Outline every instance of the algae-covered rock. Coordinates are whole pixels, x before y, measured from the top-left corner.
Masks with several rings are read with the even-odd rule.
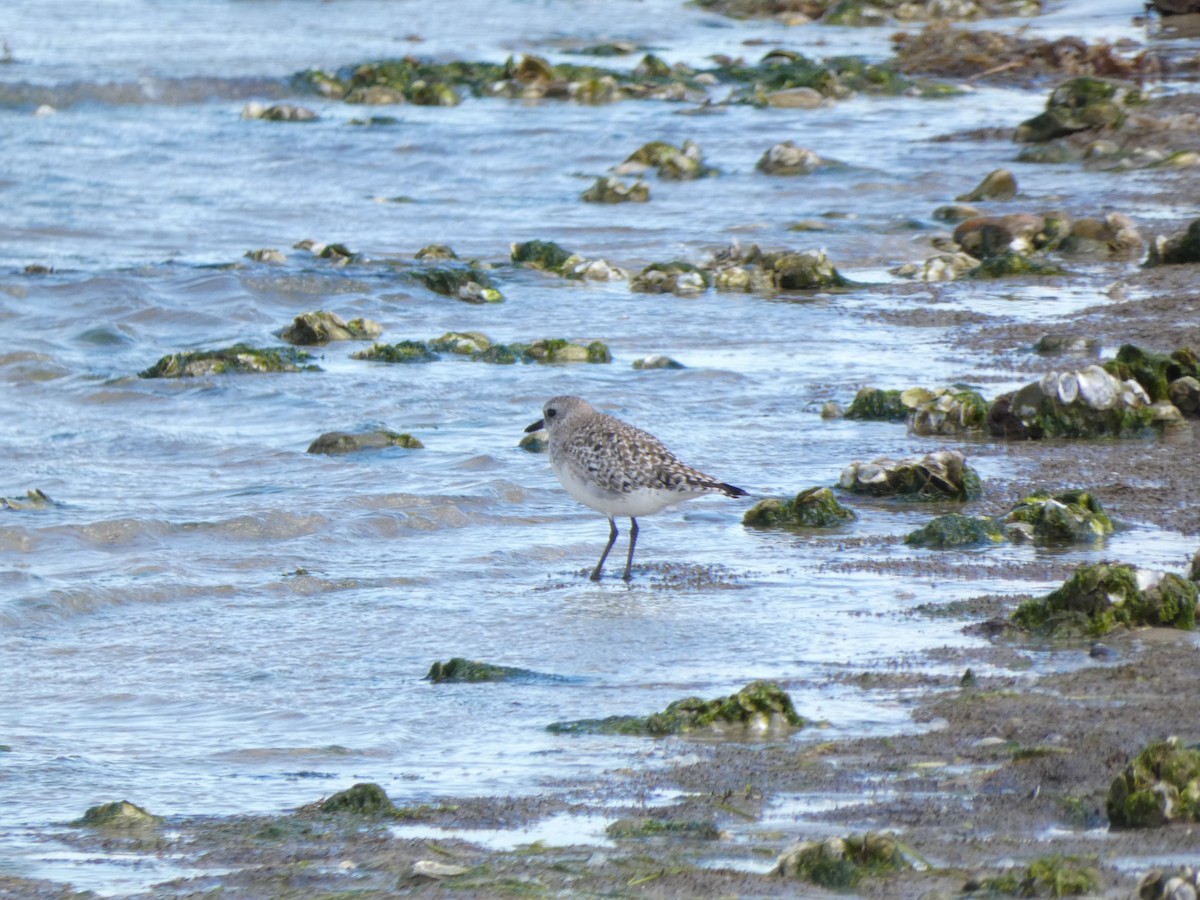
[[[1200,262],[1200,218],[1191,222],[1186,231],[1169,236],[1157,236],[1151,244],[1148,255],[1144,265],[1148,267],[1171,264],[1188,264]]]
[[[368,450],[375,450],[390,447],[399,447],[409,449],[421,449],[425,445],[408,433],[398,433],[380,429],[361,433],[351,433],[336,431],[323,433],[310,444],[305,452],[313,454],[337,455]]]
[[[564,264],[574,257],[572,253],[553,242],[534,240],[521,243],[514,243],[511,248],[512,261],[519,265],[557,273],[561,273]]]
[[[314,311],[296,316],[291,326],[279,334],[282,339],[293,345],[321,345],[334,341],[363,340],[373,340],[382,333],[382,327],[376,322],[362,318],[357,318],[347,322],[335,313],[324,311]]]
[[[474,266],[435,266],[413,270],[413,277],[431,291],[471,303],[493,303],[503,301],[503,296],[486,272]]]
[[[350,357],[354,359],[393,363],[423,363],[432,362],[439,359],[439,354],[430,348],[426,342],[420,341],[405,340],[391,344],[375,344],[370,348],[355,352]]]
[[[127,801],[123,800],[99,805],[88,808],[82,818],[71,823],[77,826],[112,829],[123,829],[138,828],[158,825],[164,821],[162,817],[150,813],[143,808]]]
[[[1013,623],[1026,630],[1052,634],[1082,634],[1100,636],[1119,626],[1165,626],[1189,630],[1194,628],[1197,598],[1200,593],[1196,584],[1175,574],[1138,570],[1131,566],[1105,563],[1082,566],[1058,589],[1042,598],[1036,598],[1023,602],[1012,615]]]
[[[1149,351],[1131,344],[1125,344],[1119,348],[1114,360],[1105,363],[1104,369],[1115,377],[1122,380],[1134,379],[1144,390],[1150,401],[1170,400],[1170,386],[1175,380],[1186,377],[1200,378],[1200,360],[1191,348],[1180,348],[1167,355]]]
[[[653,168],[660,179],[677,181],[690,180],[716,174],[716,170],[704,165],[701,148],[689,139],[679,147],[660,141],[647,143],[633,153],[615,169],[617,175],[642,174]]]
[[[982,260],[980,264],[963,273],[963,277],[974,279],[1015,277],[1020,276],[1055,277],[1068,274],[1061,266],[1021,253],[1010,251]]]
[[[885,833],[868,832],[864,834],[828,838],[822,841],[802,841],[789,846],[778,858],[771,874],[779,877],[802,880],[831,889],[854,888],[863,878],[881,876],[912,866],[893,835]]]
[[[818,290],[850,286],[851,282],[839,273],[822,250],[764,252],[755,244],[744,250],[735,242],[731,247],[717,254],[709,268],[713,273],[713,282],[719,291],[764,291],[771,292]]]
[[[918,530],[910,533],[905,538],[905,543],[910,546],[937,549],[984,545],[1004,542],[1006,538],[1004,530],[1000,523],[990,517],[975,517],[956,514],[950,514],[937,517]]]
[[[492,682],[534,678],[538,677],[537,673],[521,668],[498,665],[456,657],[444,662],[434,662],[425,678],[434,683],[459,683]]]
[[[634,360],[631,366],[635,369],[644,370],[671,369],[682,369],[686,367],[683,364],[667,356],[660,354],[653,354],[648,356]]]
[[[1128,107],[1144,102],[1140,90],[1133,86],[1094,77],[1078,77],[1062,83],[1051,92],[1045,111],[1018,126],[1013,140],[1023,143],[1048,141],[1082,131],[1104,128],[1119,128],[1124,123]]]
[[[1133,436],[1145,431],[1155,419],[1155,412],[1150,406],[1150,399],[1143,387],[1133,379],[1119,380],[1097,364],[1075,372],[1050,372],[1038,381],[995,398],[989,411],[988,426],[992,434],[1011,438],[1028,439],[1067,437]]]
[[[1193,418],[1200,417],[1200,379],[1190,376],[1183,376],[1172,381],[1168,386],[1168,400],[1179,410],[1182,415]]]
[[[964,455],[960,451],[944,450],[928,454],[923,457],[898,460],[880,457],[868,463],[855,461],[843,470],[839,483],[842,488],[855,493],[878,497],[892,497],[923,501],[976,499],[982,492],[982,483],[976,471],[966,464]]]
[[[1113,532],[1114,525],[1098,500],[1087,490],[1072,490],[1054,494],[1039,492],[1026,497],[1004,517],[1008,533],[1044,543],[1088,543]]]
[[[0,509],[11,510],[42,509],[57,505],[55,501],[51,500],[42,490],[36,489],[29,489],[24,497],[8,498],[0,496]]]
[[[605,177],[599,177],[593,185],[582,193],[582,199],[586,202],[611,204],[629,202],[647,202],[650,197],[649,186],[641,181],[636,181],[631,185],[616,179]]]
[[[577,362],[600,363],[610,363],[612,358],[608,346],[598,340],[585,345],[570,342],[563,339],[544,339],[528,344],[523,351],[525,357],[536,362],[555,363]]]
[[[861,420],[898,422],[907,419],[911,409],[901,400],[901,390],[863,387],[856,394],[855,398],[845,412],[845,418]]]
[[[672,262],[651,264],[630,281],[630,290],[643,293],[673,293],[682,295],[700,293],[707,289],[711,283],[710,275],[693,264],[677,260]]]
[[[1166,740],[1152,743],[1136,756],[1112,782],[1106,798],[1106,810],[1112,828],[1136,828],[1157,827],[1178,821],[1200,822],[1200,748],[1183,746],[1176,736]]]
[[[271,348],[255,348],[246,344],[237,344],[226,349],[175,353],[163,357],[148,369],[138,373],[138,377],[149,378],[199,377],[223,374],[233,374],[320,371],[318,366],[308,361],[314,358],[306,352],[289,347]]]
[[[449,353],[467,356],[471,356],[485,352],[494,344],[488,336],[480,332],[470,332],[448,332],[428,343],[429,349],[436,353]]]
[[[288,104],[267,105],[257,101],[251,101],[244,106],[241,115],[242,119],[252,120],[256,119],[270,121],[292,121],[301,122],[314,121],[318,118],[315,112],[306,107]]]
[[[721,834],[714,822],[706,820],[691,820],[665,819],[649,817],[620,818],[605,829],[607,836],[615,840],[633,840],[659,838],[668,838],[692,840],[717,840]]]
[[[813,487],[799,492],[793,500],[767,499],[760,501],[743,515],[743,526],[774,528],[829,528],[838,527],[856,519],[856,513],[838,503],[830,489],[823,487]]]
[[[252,261],[262,263],[274,265],[282,265],[287,263],[287,256],[279,250],[271,248],[261,248],[253,251],[248,251],[243,255]]]
[[[334,794],[312,806],[315,812],[348,814],[374,818],[378,817],[387,818],[397,817],[400,812],[387,795],[382,787],[373,783],[358,783],[347,789]]]
[[[997,169],[987,174],[977,187],[971,191],[955,198],[958,202],[972,203],[987,200],[1009,200],[1017,195],[1017,183],[1015,177],[1011,171],[1006,169]]]
[[[947,435],[958,435],[986,429],[990,404],[975,390],[957,387],[942,387],[920,393],[915,390],[901,392],[901,402],[909,409],[908,424],[909,430],[914,434],[922,436]]]
[[[1061,897],[1077,895],[1092,895],[1101,888],[1101,880],[1094,860],[1056,854],[1036,858],[1022,871],[1014,869],[1002,875],[983,878],[978,885],[978,892],[994,895],[1007,895],[1021,897]]]
[[[787,731],[803,727],[806,721],[796,713],[789,695],[773,682],[757,680],[733,695],[706,701],[697,697],[689,697],[672,703],[664,710],[646,717],[632,716],[613,716],[608,718],[554,723],[547,727],[550,732],[573,734],[612,734],[662,736],[670,734],[701,732],[740,737]]]

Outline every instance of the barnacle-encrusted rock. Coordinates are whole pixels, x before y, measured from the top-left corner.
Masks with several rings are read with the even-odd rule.
[[[838,503],[831,490],[826,487],[814,487],[800,491],[793,500],[769,498],[758,502],[743,515],[743,526],[778,528],[829,528],[841,526],[857,518],[854,512]]]
[[[1154,420],[1155,412],[1150,406],[1150,399],[1140,384],[1133,379],[1119,380],[1097,364],[1075,372],[1051,372],[1038,381],[996,398],[991,406],[988,423],[991,433],[998,436],[1035,439],[1061,437],[1128,436],[1143,432]]]
[[[11,510],[39,509],[57,505],[42,491],[36,488],[28,490],[25,497],[14,498],[0,497],[0,509]]]
[[[1011,869],[1000,875],[986,877],[979,880],[977,890],[971,892],[991,896],[1003,895],[1026,897],[1063,897],[1077,895],[1094,895],[1101,887],[1101,878],[1092,860],[1067,855],[1056,854],[1034,858],[1024,870]]]
[[[357,318],[347,322],[335,313],[324,311],[305,312],[295,318],[291,326],[279,334],[282,339],[293,345],[322,345],[332,341],[363,340],[373,340],[382,333],[382,327],[376,322],[362,318]]]
[[[709,274],[693,264],[677,260],[665,263],[655,263],[648,266],[630,281],[630,290],[645,293],[660,293],[693,294],[702,292],[709,287],[711,280]]]
[[[394,818],[400,813],[382,787],[373,783],[358,783],[347,789],[336,793],[321,801],[306,807],[304,811],[313,812],[347,814],[368,817]]]
[[[433,663],[425,679],[435,683],[461,683],[490,682],[538,678],[538,674],[526,669],[492,664],[459,657],[455,657],[446,661]]]
[[[862,387],[856,394],[854,399],[843,415],[849,419],[888,421],[897,422],[906,420],[911,410],[903,401],[901,396],[903,392],[897,389],[882,389],[871,387]]]
[[[913,388],[901,393],[901,402],[909,410],[908,427],[912,433],[923,436],[944,435],[956,435],[986,429],[989,405],[977,391],[958,387],[940,387],[930,391],[920,388]]]
[[[1045,111],[1018,126],[1013,139],[1022,143],[1047,141],[1085,130],[1104,128],[1118,128],[1124,123],[1128,107],[1145,101],[1138,87],[1094,77],[1079,77],[1062,83],[1051,92]]]
[[[1044,543],[1088,543],[1113,532],[1114,525],[1098,500],[1087,490],[1073,490],[1057,493],[1037,492],[1022,499],[1018,505],[1003,517],[1009,537],[1034,540]]]
[[[411,449],[422,449],[424,444],[408,433],[398,433],[381,429],[360,433],[351,433],[335,431],[323,433],[310,444],[306,453],[334,455],[393,447]]]
[[[471,303],[491,303],[503,301],[503,296],[499,290],[495,288],[492,281],[486,272],[474,266],[434,266],[427,268],[419,268],[412,270],[412,276],[430,290],[436,293]]]
[[[905,263],[892,270],[893,274],[903,277],[913,278],[923,282],[938,282],[958,280],[980,266],[982,261],[962,251],[951,254],[942,254],[930,257],[920,263]]]
[[[908,534],[905,538],[905,543],[911,546],[938,549],[999,543],[1005,541],[1005,533],[1000,523],[990,517],[975,517],[956,514],[949,514],[934,518],[922,528]]]
[[[555,243],[537,240],[511,244],[511,251],[512,261],[519,265],[551,272],[561,273],[563,265],[569,260],[573,258],[573,254]]]
[[[546,339],[533,342],[523,348],[524,355],[529,359],[540,362],[573,362],[606,363],[611,362],[611,354],[607,346],[598,340],[585,345],[570,342],[563,339]]]
[[[141,828],[160,824],[164,821],[162,817],[149,813],[146,809],[124,800],[102,804],[88,808],[81,819],[74,821],[72,825],[97,828],[120,829]]]
[[[643,370],[666,369],[682,369],[686,367],[683,364],[667,356],[660,354],[653,354],[649,356],[634,360],[631,366],[635,369]]]
[[[701,731],[737,737],[745,737],[791,730],[803,727],[807,723],[796,712],[789,696],[775,682],[755,681],[736,694],[707,701],[697,697],[689,697],[669,704],[665,710],[645,717],[631,716],[614,716],[606,718],[553,723],[547,729],[556,733],[616,734],[657,736]]]
[[[1200,379],[1190,376],[1183,376],[1172,381],[1168,386],[1168,400],[1185,416],[1195,418],[1200,416]]]
[[[1120,347],[1114,359],[1104,364],[1104,369],[1117,378],[1124,380],[1133,379],[1142,387],[1151,401],[1170,400],[1170,386],[1176,380],[1187,377],[1200,378],[1200,359],[1194,351],[1186,347],[1178,349],[1169,354],[1156,353],[1131,344],[1125,344]]]
[[[813,250],[800,252],[788,251],[763,252],[755,243],[744,250],[736,242],[728,248],[718,253],[707,267],[713,272],[713,282],[718,290],[735,291],[785,291],[816,290],[843,287],[852,284],[838,272],[823,251]]]
[[[271,348],[255,348],[245,344],[237,344],[227,349],[174,353],[163,357],[150,368],[138,373],[141,378],[199,377],[212,375],[227,374],[320,371],[318,366],[309,362],[313,357],[306,352],[289,347]]]
[[[1139,753],[1111,783],[1106,800],[1106,810],[1111,826],[1115,828],[1135,828],[1156,827],[1177,821],[1200,822],[1200,748],[1183,746],[1176,736],[1152,743]]]
[[[1027,630],[1048,633],[1076,633],[1099,636],[1119,626],[1166,626],[1190,630],[1194,628],[1198,589],[1196,584],[1176,574],[1142,570],[1126,565],[1101,563],[1080,567],[1060,588],[1042,598],[1036,598],[1022,602],[1012,616],[1014,623]]]
[[[982,490],[982,482],[974,469],[967,465],[963,453],[952,450],[942,450],[923,456],[896,460],[881,456],[868,463],[856,460],[843,470],[839,483],[842,488],[857,493],[880,497],[889,496],[919,500],[964,500],[977,498]]]
[[[1185,232],[1177,233],[1171,236],[1157,236],[1151,244],[1145,266],[1150,267],[1168,264],[1187,264],[1200,262],[1200,218],[1191,222]]]
[[[1015,177],[1011,171],[1006,169],[996,169],[989,173],[976,188],[969,192],[954,198],[960,202],[971,203],[986,200],[1009,200],[1017,195],[1017,183]]]
[[[610,204],[628,202],[648,202],[650,195],[648,185],[639,180],[630,185],[613,178],[601,177],[581,195],[585,202]]]
[[[444,244],[429,244],[416,252],[415,259],[427,262],[442,260],[458,260],[458,256],[451,246]]]
[[[772,175],[798,175],[809,174],[825,162],[812,150],[798,146],[790,139],[769,148],[758,161],[756,167],[759,171]]]
[[[1029,275],[1043,277],[1061,276],[1068,273],[1058,265],[1040,260],[1026,254],[1009,251],[983,260],[976,266],[964,273],[964,277],[972,279],[991,278],[1001,278]]]
[[[382,344],[376,343],[372,347],[353,353],[350,358],[356,359],[392,363],[420,363],[433,362],[439,358],[438,354],[431,349],[425,341],[417,341],[405,340],[390,344]]]
[[[286,104],[280,104],[268,106],[256,101],[251,101],[244,106],[240,118],[247,119],[259,119],[273,121],[313,121],[317,119],[317,115],[312,110],[305,107]]]
[[[868,832],[864,834],[841,837],[830,837],[820,841],[802,841],[787,847],[777,859],[772,875],[807,881],[831,889],[843,889],[855,887],[864,877],[874,877],[912,866],[893,835],[885,833]]]
[[[641,175],[651,169],[655,170],[659,178],[666,180],[690,180],[716,174],[716,170],[704,165],[701,148],[691,140],[685,140],[680,147],[661,141],[646,143],[613,170],[619,175]]]

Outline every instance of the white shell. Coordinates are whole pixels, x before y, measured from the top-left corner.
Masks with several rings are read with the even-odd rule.
[[[1076,373],[1064,372],[1059,377],[1057,381],[1057,396],[1062,403],[1069,404],[1075,401],[1079,394],[1079,381]]]
[[[1092,365],[1077,373],[1079,396],[1089,407],[1098,410],[1105,410],[1114,407],[1118,400],[1118,383],[1115,378],[1098,365]]]

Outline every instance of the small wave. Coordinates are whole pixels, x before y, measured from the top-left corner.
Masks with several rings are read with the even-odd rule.
[[[216,100],[260,98],[265,99],[278,99],[292,94],[285,79],[241,78],[231,79],[207,77],[174,79],[145,78],[135,82],[113,83],[75,82],[58,85],[41,85],[24,82],[0,84],[0,106],[19,107],[35,107],[47,106],[60,109],[83,103],[110,105],[187,105]]]

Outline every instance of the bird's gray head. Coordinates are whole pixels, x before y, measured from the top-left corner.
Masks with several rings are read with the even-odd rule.
[[[594,409],[587,401],[575,396],[564,395],[552,398],[543,406],[543,419],[536,422],[526,428],[526,432],[532,432],[544,428],[552,434],[557,429],[562,428],[582,416],[587,416],[595,413]]]

